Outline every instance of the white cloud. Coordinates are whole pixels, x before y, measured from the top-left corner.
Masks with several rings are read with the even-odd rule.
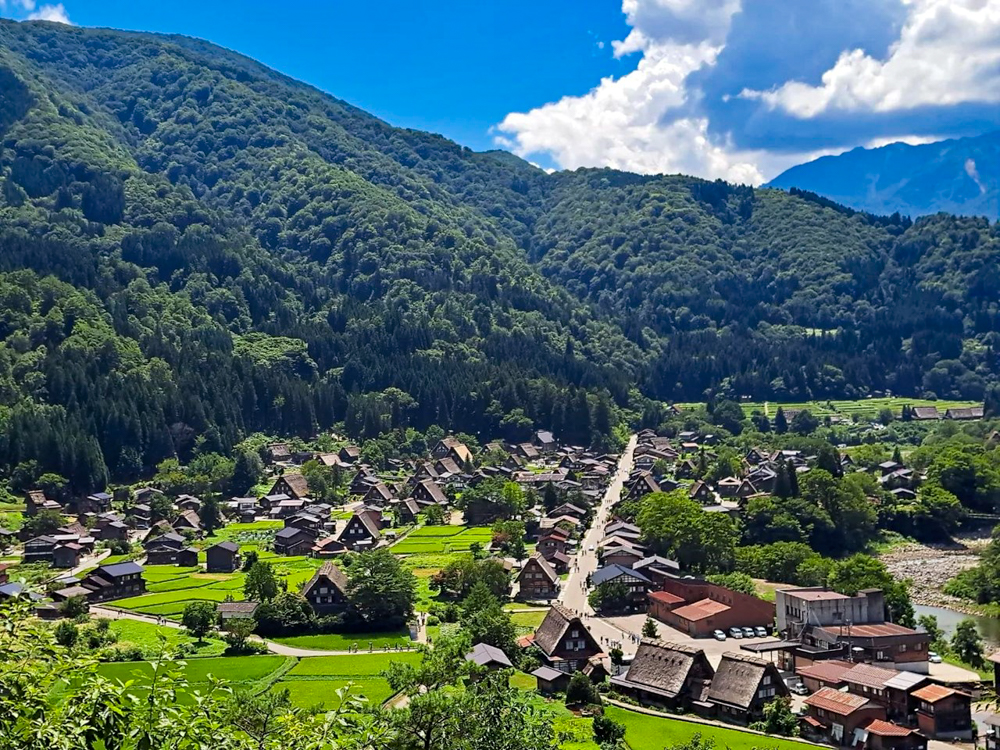
[[[63,4],[59,3],[54,5],[48,4],[42,6],[28,15],[26,20],[41,20],[55,22],[70,25],[71,22]],[[35,3],[31,0],[20,0],[26,6],[30,3],[33,10]]]
[[[763,101],[771,107],[801,118],[813,118],[830,111],[863,112],[890,112],[926,106],[954,105],[972,102],[1000,103],[1000,0],[907,0],[911,12],[898,40],[885,60],[875,59],[859,49],[845,51],[817,86],[792,80],[770,91],[745,90],[740,96]]]
[[[913,146],[922,145],[942,140],[942,136],[933,135],[929,136],[904,135],[900,136],[894,136],[874,138],[863,144],[865,148],[874,149],[896,143],[903,143]]]
[[[34,0],[0,0],[0,11],[5,11],[10,10],[13,12],[29,12],[34,11],[36,4]]]
[[[573,169],[584,166],[606,166],[645,173],[678,172],[720,177],[736,182],[758,184],[764,180],[751,155],[731,153],[724,146],[711,143],[707,119],[683,115],[683,111],[692,101],[683,83],[690,73],[713,62],[720,48],[710,40],[724,37],[731,15],[738,7],[738,0],[623,0],[623,10],[633,28],[626,40],[612,42],[617,57],[638,50],[644,54],[635,71],[618,78],[605,78],[587,95],[568,97],[524,113],[510,113],[498,127],[497,143],[524,157],[530,154],[547,153],[562,168]],[[666,16],[679,23],[664,24]],[[673,114],[673,120],[664,124],[664,117]]]

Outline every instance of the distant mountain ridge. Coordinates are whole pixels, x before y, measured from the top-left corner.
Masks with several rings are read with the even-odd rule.
[[[855,209],[885,215],[897,213],[914,217],[944,212],[967,216],[985,216],[994,221],[1000,218],[1000,131],[979,136],[947,140],[916,146],[897,143],[874,149],[858,148],[838,156],[827,156],[789,169],[770,182],[767,187],[787,189],[794,187],[814,192]]]

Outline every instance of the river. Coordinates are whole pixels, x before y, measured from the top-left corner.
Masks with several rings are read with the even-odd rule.
[[[949,639],[954,632],[959,622],[965,619],[971,619],[976,622],[978,629],[984,640],[993,646],[1000,644],[1000,619],[996,618],[965,614],[940,607],[920,605],[914,605],[915,614],[918,618],[922,615],[934,615],[937,619],[938,625]]]

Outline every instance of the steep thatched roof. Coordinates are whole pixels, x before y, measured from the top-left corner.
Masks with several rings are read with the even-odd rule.
[[[648,639],[643,639],[627,673],[620,681],[623,685],[637,687],[670,697],[676,697],[682,693],[689,677],[696,666],[700,666],[704,675],[711,676],[713,671],[702,649],[687,645]]]
[[[761,681],[770,668],[775,670],[775,679],[780,683],[780,676],[770,662],[744,654],[728,653],[723,655],[722,660],[714,676],[708,695],[709,701],[727,704],[747,710],[752,704]]]

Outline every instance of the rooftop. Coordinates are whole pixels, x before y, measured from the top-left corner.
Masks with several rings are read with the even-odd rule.
[[[691,604],[673,610],[674,614],[684,619],[691,620],[700,620],[729,610],[730,606],[714,600],[706,598]]]
[[[863,707],[869,702],[867,698],[844,692],[825,686],[815,693],[805,698],[804,703],[809,706],[828,711],[841,716],[846,716]]]

